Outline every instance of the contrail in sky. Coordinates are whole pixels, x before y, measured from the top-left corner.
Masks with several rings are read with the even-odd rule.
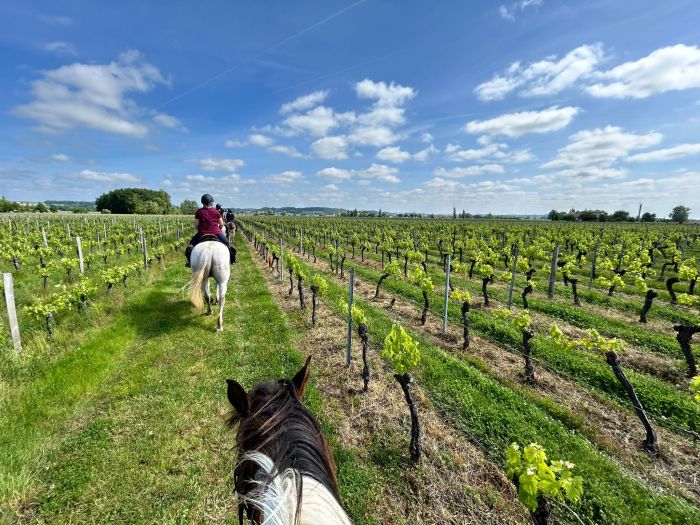
[[[217,79],[228,74],[249,62],[256,59],[277,48],[316,28],[354,8],[366,2],[368,0],[359,0],[354,3],[319,21],[284,39],[258,53],[211,77],[157,106],[154,110],[159,110],[166,106],[207,85]]]

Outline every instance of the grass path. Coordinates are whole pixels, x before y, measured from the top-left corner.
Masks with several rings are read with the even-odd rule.
[[[12,387],[12,394],[0,417],[0,469],[3,473],[0,497],[0,523],[233,523],[236,511],[230,476],[235,462],[234,435],[222,424],[229,408],[225,393],[225,378],[234,377],[248,387],[264,378],[287,376],[301,365],[301,358],[290,345],[289,331],[259,272],[252,266],[248,249],[241,249],[241,263],[233,267],[226,310],[224,334],[214,333],[215,319],[196,313],[179,290],[189,274],[177,260],[154,285],[135,293],[109,326],[96,329],[80,347],[67,352],[30,380]]]

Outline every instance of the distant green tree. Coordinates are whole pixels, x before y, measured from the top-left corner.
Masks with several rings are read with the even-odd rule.
[[[622,210],[618,210],[613,213],[611,217],[612,221],[623,222],[621,221],[626,221],[630,220],[630,216],[629,212]]]
[[[656,214],[648,212],[645,212],[641,217],[641,221],[644,222],[655,222],[656,218]]]
[[[687,221],[689,217],[690,209],[691,208],[681,205],[674,207],[672,211],[669,216],[674,222],[683,223]]]
[[[18,204],[15,202],[7,200],[4,196],[0,198],[0,212],[7,212],[16,210],[18,208]]]
[[[180,205],[180,213],[184,215],[194,215],[198,208],[196,201],[192,200],[184,200]]]
[[[49,206],[49,211],[52,213],[57,213],[59,211],[58,207],[52,204],[52,205]]]
[[[453,207],[453,219],[457,219],[457,216],[456,207]]]
[[[45,205],[45,204],[40,202],[34,207],[35,211],[42,213],[44,213],[48,211],[48,209]]]
[[[96,210],[108,209],[113,213],[119,213],[130,214],[137,213],[142,214],[146,213],[163,214],[169,213],[172,207],[170,197],[168,193],[162,190],[157,191],[143,188],[121,188],[105,193],[96,199]]]

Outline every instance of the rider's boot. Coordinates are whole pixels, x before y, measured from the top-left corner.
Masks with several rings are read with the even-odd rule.
[[[190,268],[190,259],[193,248],[192,246],[188,246],[185,251],[185,255],[187,260],[186,263],[185,267]]]
[[[236,248],[232,246],[229,247],[230,253],[230,262],[231,264],[236,263],[236,254],[237,256]]]

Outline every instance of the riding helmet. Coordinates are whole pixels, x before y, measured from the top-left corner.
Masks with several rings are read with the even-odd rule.
[[[211,205],[214,201],[214,199],[212,195],[208,194],[204,194],[201,198],[201,203],[204,205]]]

